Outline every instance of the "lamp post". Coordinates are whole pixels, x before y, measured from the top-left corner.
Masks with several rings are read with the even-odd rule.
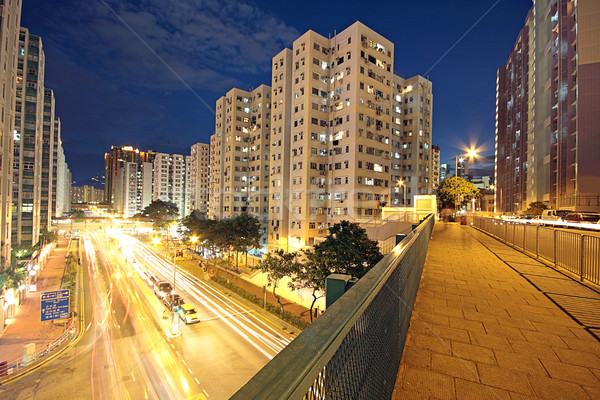
[[[403,188],[403,203],[404,219],[406,223],[406,186],[404,181],[402,180],[398,180],[397,183],[398,186]]]
[[[455,178],[458,178],[458,162],[460,158],[460,162],[463,166],[463,172],[464,170],[464,163],[465,161],[473,158],[474,159],[477,155],[477,150],[474,148],[472,148],[468,150],[466,154],[460,155],[456,155],[455,160]],[[455,211],[457,207],[456,204],[458,200],[458,196],[456,193],[458,183],[456,179],[455,182]],[[463,157],[466,156],[466,158]]]

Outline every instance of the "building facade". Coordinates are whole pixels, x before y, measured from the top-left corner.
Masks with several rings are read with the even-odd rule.
[[[98,204],[103,202],[104,196],[104,189],[98,189],[92,186],[86,185],[80,186],[72,186],[71,191],[71,203],[73,204],[80,203]]]
[[[189,207],[190,195],[190,157],[176,154],[157,153],[154,158],[153,169],[153,193],[152,200],[159,200],[175,204],[178,208],[180,218],[185,217]]]
[[[435,192],[439,188],[440,180],[440,170],[441,172],[440,163],[440,147],[436,145],[432,145],[432,155],[431,153],[432,161],[431,167],[430,169],[432,173],[431,177],[432,181],[432,188]]]
[[[211,177],[209,187],[209,219],[223,219],[246,213],[255,217],[261,222],[263,233],[260,243],[266,250],[267,242],[266,228],[268,219],[269,187],[270,128],[271,116],[271,88],[264,84],[251,91],[234,88],[216,102],[215,134],[211,137],[210,152]]]
[[[0,105],[3,111],[3,118],[0,124],[0,259],[0,269],[10,263],[11,251],[12,225],[13,165],[15,111],[17,84],[17,72],[19,48],[19,38],[22,1],[1,1],[0,6],[0,14],[2,25],[0,32],[0,43],[4,43],[0,48],[0,63],[3,67],[0,71],[0,79],[5,90],[0,93]]]
[[[44,89],[44,75],[45,61],[41,38],[35,35],[30,34],[26,28],[21,28],[19,36],[19,51],[16,84],[15,120],[14,131],[13,190],[12,231],[12,242],[27,245],[35,245],[38,240],[40,228],[42,181],[42,170],[44,111],[45,94]]]
[[[197,143],[191,146],[190,155],[190,200],[188,214],[196,210],[205,215],[208,215],[209,207],[209,188],[210,154],[210,148],[209,144],[203,143]]]
[[[152,202],[153,172],[153,164],[146,162],[140,164],[131,162],[132,163],[125,163],[120,169],[114,181],[114,211],[126,218],[129,218],[142,211]]]
[[[284,49],[272,59],[272,95],[268,238],[269,250],[293,251],[317,243],[327,236],[330,225],[344,220],[368,222],[381,218],[382,206],[403,203],[403,194],[396,184],[402,178],[407,184],[407,204],[414,194],[429,193],[433,190],[431,147],[431,82],[421,77],[403,79],[393,74],[394,44],[361,23],[357,22],[329,39],[310,30],[294,41],[291,49]]]
[[[54,156],[53,152],[54,148],[54,133],[55,125],[54,121],[55,115],[55,101],[53,91],[49,89],[44,89],[44,95],[42,141],[41,178],[40,222],[40,228],[43,230],[51,230],[51,225],[53,213],[53,192]]]
[[[596,17],[600,12],[600,3],[593,0],[536,0],[505,66],[499,69],[497,78],[496,187],[496,208],[498,212],[523,211],[530,202],[541,201],[556,209],[563,208],[585,211],[600,211],[600,138],[597,128],[600,124],[600,115],[597,111],[600,105],[600,57],[597,50],[600,46],[600,20]],[[518,106],[519,95],[524,105]],[[518,186],[514,183],[518,173]]]

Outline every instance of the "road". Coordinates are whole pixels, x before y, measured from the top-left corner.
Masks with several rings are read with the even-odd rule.
[[[85,333],[75,345],[47,364],[1,389],[0,398],[15,399],[169,399],[227,399],[286,345],[293,338],[274,324],[233,301],[200,280],[181,272],[177,272],[177,291],[199,311],[201,323],[181,327],[182,336],[169,338],[170,319],[163,319],[165,307],[160,303],[139,271],[150,271],[161,278],[173,277],[172,264],[166,262],[141,243],[113,231],[112,239],[104,232],[87,232],[81,235],[85,251],[82,263],[85,317]]]

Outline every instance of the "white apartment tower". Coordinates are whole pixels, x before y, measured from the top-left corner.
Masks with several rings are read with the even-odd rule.
[[[114,208],[116,212],[127,218],[132,216],[140,212],[151,203],[152,199],[153,171],[153,167],[152,163],[144,162],[140,164],[133,162],[126,162],[116,175],[113,189],[114,197]]]
[[[273,90],[269,239],[269,250],[293,251],[308,245],[313,245],[327,235],[327,228],[342,220],[367,222],[380,217],[381,207],[389,202],[393,183],[391,178],[392,102],[394,91],[393,59],[394,44],[359,22],[331,38],[326,38],[310,30],[294,41],[292,50],[285,49],[273,58],[272,84]]]
[[[209,193],[209,179],[210,157],[210,148],[209,144],[203,143],[197,143],[191,146],[190,165],[190,200],[188,214],[196,210],[205,215],[208,215]]]
[[[243,213],[247,213],[257,218],[264,227],[264,233],[260,243],[266,251],[267,241],[266,229],[268,218],[269,190],[269,166],[271,103],[271,88],[264,84],[251,91],[234,88],[216,102],[215,134],[211,136],[210,153],[211,176],[210,183],[209,218],[214,219],[228,218]]]
[[[392,178],[395,186],[392,192],[391,206],[403,206],[404,196],[403,190],[406,190],[406,207],[414,206],[414,195],[433,193],[436,173],[433,165],[434,161],[431,130],[432,126],[432,82],[420,76],[404,79],[394,75],[394,94],[392,104],[393,119],[392,154]],[[405,184],[401,187],[396,184],[400,179]]]
[[[163,153],[157,153],[154,159],[153,174],[153,200],[158,200],[173,203],[179,208],[180,218],[185,217],[190,199],[190,186],[189,182],[190,176],[190,157],[177,154],[170,155]]]

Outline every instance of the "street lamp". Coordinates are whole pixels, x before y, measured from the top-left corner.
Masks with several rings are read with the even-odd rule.
[[[404,181],[402,180],[398,180],[397,183],[398,186],[403,188],[403,203],[404,219],[406,223],[406,186]]]
[[[458,155],[456,155],[455,160],[455,177],[458,178],[458,166],[459,158],[464,172],[464,161],[468,161],[469,159],[476,158],[477,154],[477,150],[474,148],[472,148],[468,150],[466,154]],[[455,179],[455,210],[457,209],[456,205],[458,198],[456,194],[456,192],[458,183]]]
[[[156,237],[153,237],[152,240],[152,244],[157,245],[160,243],[160,238]]]

